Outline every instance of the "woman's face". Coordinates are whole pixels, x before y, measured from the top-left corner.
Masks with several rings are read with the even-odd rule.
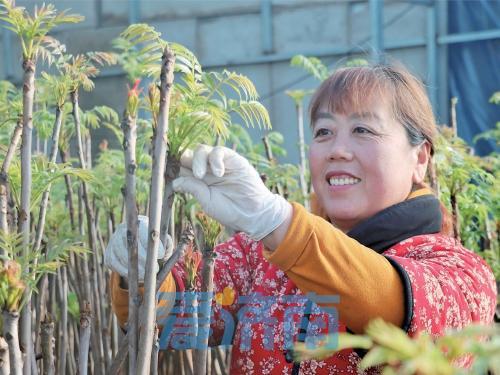
[[[375,103],[366,107],[364,113],[352,113],[344,114],[330,113],[327,107],[320,108],[313,129],[313,137],[309,151],[309,156],[313,187],[321,205],[334,225],[346,232],[361,221],[394,204],[404,201],[410,193],[413,183],[423,182],[428,158],[428,144],[412,147],[409,142],[404,127],[394,119],[387,105]]]

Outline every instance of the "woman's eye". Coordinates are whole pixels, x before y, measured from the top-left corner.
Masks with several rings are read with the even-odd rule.
[[[365,127],[359,126],[358,126],[353,129],[353,133],[364,134],[375,134],[372,131]]]
[[[331,134],[331,131],[325,128],[320,128],[316,130],[314,134],[314,138],[316,138],[324,136]]]

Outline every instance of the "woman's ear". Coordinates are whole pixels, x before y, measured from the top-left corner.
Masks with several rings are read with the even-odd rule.
[[[420,184],[424,181],[428,164],[430,159],[430,152],[431,148],[430,143],[426,141],[416,147],[418,148],[415,150],[417,153],[417,163],[416,163],[412,178],[412,182],[415,184]]]

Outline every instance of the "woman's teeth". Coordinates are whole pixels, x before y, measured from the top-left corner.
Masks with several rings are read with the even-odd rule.
[[[332,187],[333,186],[354,185],[361,181],[360,179],[351,177],[332,177],[329,179],[329,183]]]

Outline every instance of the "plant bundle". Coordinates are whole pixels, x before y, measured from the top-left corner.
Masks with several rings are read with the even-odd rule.
[[[500,333],[499,327],[471,325],[459,331],[451,331],[440,337],[434,338],[425,332],[412,339],[401,329],[380,319],[374,319],[368,324],[365,335],[355,335],[347,333],[339,333],[335,335],[327,336],[314,348],[308,347],[307,343],[296,343],[294,347],[294,361],[326,358],[341,350],[348,348],[357,348],[369,351],[360,362],[361,368],[365,370],[375,366],[383,366],[382,374],[430,374],[449,375],[470,373],[471,374],[484,374],[489,370],[496,374],[500,373],[500,363],[499,359],[500,351],[499,341]],[[468,364],[470,369],[463,369],[463,364]]]
[[[3,311],[15,312],[19,310],[23,293],[26,287],[25,283],[21,280],[21,268],[19,264],[12,260],[8,260],[0,263],[0,309]]]

